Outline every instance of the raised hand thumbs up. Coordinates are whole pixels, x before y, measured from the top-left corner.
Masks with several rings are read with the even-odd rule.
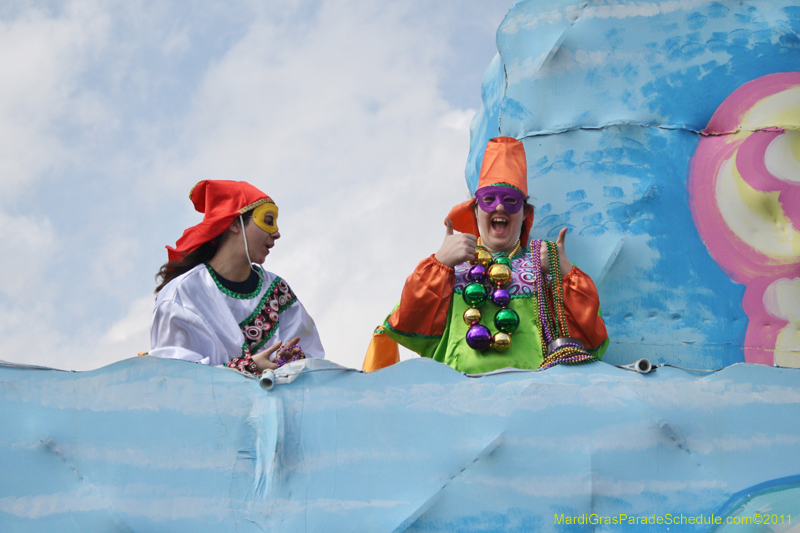
[[[470,234],[455,233],[453,227],[452,221],[447,217],[444,222],[446,227],[446,234],[442,245],[435,255],[436,259],[447,266],[452,267],[464,262],[476,259],[476,255],[477,237]]]
[[[568,259],[565,249],[565,238],[568,228],[566,226],[560,230],[556,243],[558,252],[560,269],[562,278],[568,274],[572,268],[572,265]],[[543,241],[540,248],[540,254],[542,269],[546,273],[549,268],[546,246]]]

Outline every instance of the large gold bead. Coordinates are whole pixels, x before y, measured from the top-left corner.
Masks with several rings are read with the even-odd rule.
[[[476,322],[480,322],[482,317],[481,311],[476,308],[467,308],[463,315],[464,322],[469,326]]]
[[[476,251],[477,255],[476,263],[480,264],[487,268],[492,261],[492,255],[486,248],[478,247]]]
[[[502,286],[506,285],[510,281],[512,274],[511,269],[507,265],[496,263],[489,267],[488,272],[488,277],[492,284]]]
[[[508,349],[511,345],[511,337],[508,333],[502,332],[498,332],[494,334],[492,342],[492,346],[495,350],[500,351],[504,351]]]

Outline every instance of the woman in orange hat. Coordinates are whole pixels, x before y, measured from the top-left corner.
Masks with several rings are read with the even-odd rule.
[[[197,183],[189,195],[197,211],[204,213],[203,222],[184,231],[175,248],[167,247],[169,260],[158,272],[157,298],[151,326],[151,356],[181,359],[212,365],[224,365],[253,374],[305,357],[324,357],[324,351],[314,322],[286,282],[260,267],[280,236],[277,224],[278,208],[270,197],[246,182],[208,180]]]
[[[534,216],[533,208],[527,202],[527,168],[523,143],[508,136],[489,140],[483,159],[476,197],[453,208],[445,221],[446,233],[442,246],[435,254],[421,262],[405,283],[400,303],[376,332],[364,363],[364,370],[372,371],[399,361],[394,341],[424,356],[447,364],[459,371],[472,374],[483,373],[506,367],[529,369],[545,368],[560,363],[581,363],[599,359],[608,344],[605,326],[599,315],[599,298],[593,282],[587,275],[569,263],[564,248],[566,228],[562,229],[556,243],[528,239]]]

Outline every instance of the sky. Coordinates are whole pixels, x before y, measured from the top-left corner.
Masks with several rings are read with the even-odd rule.
[[[467,198],[464,170],[469,148],[469,124],[481,104],[479,83],[496,52],[495,32],[512,1],[459,0],[386,2],[377,0],[251,1],[5,1],[0,7],[0,240],[3,250],[0,273],[0,360],[75,370],[95,369],[148,350],[156,271],[167,260],[165,245],[173,245],[184,229],[202,220],[187,198],[190,188],[201,179],[247,180],[274,198],[279,207],[281,237],[264,266],[287,280],[316,322],[330,361],[359,368],[373,332],[398,301],[403,282],[418,262],[436,251],[444,237],[443,219],[451,207]]]

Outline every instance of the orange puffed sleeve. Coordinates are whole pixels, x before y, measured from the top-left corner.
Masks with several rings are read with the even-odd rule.
[[[595,285],[589,276],[574,266],[562,280],[564,296],[564,304],[566,317],[568,324],[570,336],[580,339],[588,349],[597,348],[607,337],[605,325],[598,313],[599,309],[599,296]]]
[[[403,289],[400,304],[390,316],[388,322],[389,327],[401,333],[423,335],[442,335],[447,324],[449,307],[453,296],[453,289],[455,281],[455,269],[442,264],[433,255],[421,262],[407,279]]]

